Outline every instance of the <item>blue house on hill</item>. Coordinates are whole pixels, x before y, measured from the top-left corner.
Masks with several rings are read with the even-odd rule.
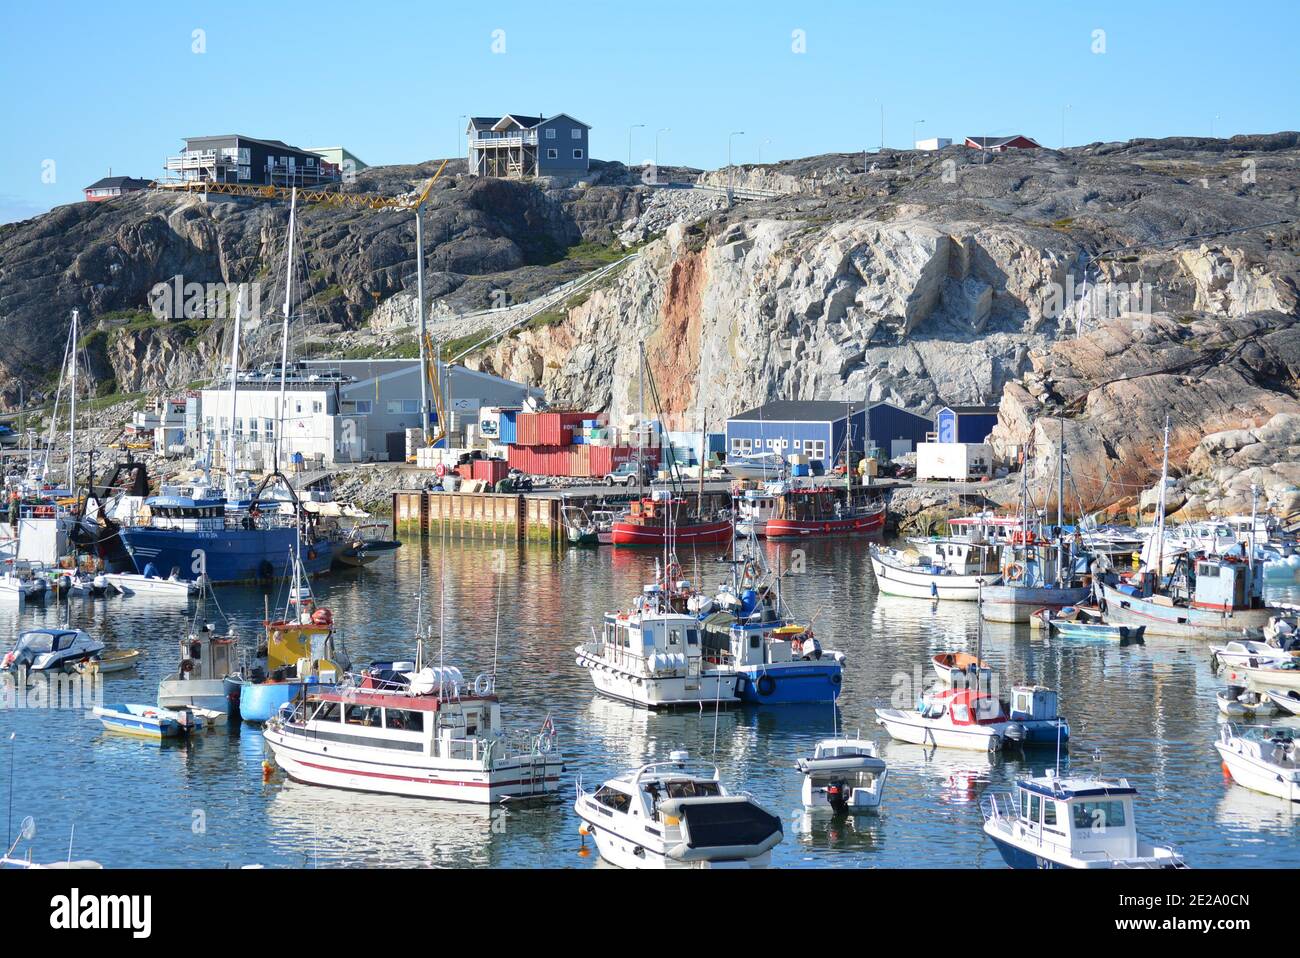
[[[945,406],[935,414],[934,429],[936,440],[941,443],[984,443],[997,423],[998,411],[997,406]]]

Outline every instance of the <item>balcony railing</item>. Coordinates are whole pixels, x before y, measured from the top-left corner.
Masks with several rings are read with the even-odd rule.
[[[514,133],[483,133],[470,140],[470,145],[475,149],[531,145],[535,147],[538,143],[538,136],[536,131],[525,131]]]

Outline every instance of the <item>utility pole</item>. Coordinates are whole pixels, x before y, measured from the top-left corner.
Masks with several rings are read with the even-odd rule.
[[[415,212],[416,224],[417,296],[418,339],[419,353],[419,377],[421,394],[420,409],[420,423],[423,445],[429,445],[428,411],[428,389],[424,282],[423,217],[423,203],[417,205]]]

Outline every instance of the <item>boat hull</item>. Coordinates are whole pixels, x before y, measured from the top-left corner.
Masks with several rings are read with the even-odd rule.
[[[143,572],[151,565],[158,574],[165,575],[175,568],[180,579],[193,580],[205,573],[212,583],[249,583],[284,577],[288,572],[296,544],[296,530],[286,527],[258,530],[229,529],[218,532],[187,532],[138,526],[122,527],[120,534],[138,569]],[[303,549],[302,564],[306,575],[318,575],[330,569],[333,555],[333,544],[325,539]]]
[[[712,522],[673,526],[672,537],[677,546],[689,544],[713,544],[729,542],[733,537],[733,529],[729,521]],[[616,521],[612,527],[610,540],[613,545],[624,546],[651,546],[662,547],[665,543],[668,532],[663,526],[637,524],[630,522]]]
[[[1124,626],[1104,624],[1061,622],[1049,622],[1049,629],[1051,633],[1074,639],[1085,639],[1122,642],[1136,642],[1141,640],[1145,631],[1145,626]]]
[[[1044,608],[1055,611],[1081,603],[1091,595],[1091,589],[1084,587],[1067,588],[1035,587],[1012,585],[986,585],[979,597],[981,615],[988,621],[1002,623],[1028,623],[1033,613]]]
[[[764,705],[810,703],[828,703],[836,700],[842,690],[843,666],[830,658],[816,661],[801,661],[739,668],[736,691],[741,701],[747,704]]]
[[[481,761],[442,760],[389,749],[330,743],[327,750],[309,736],[290,735],[273,725],[262,732],[277,764],[297,782],[347,790],[466,802],[476,804],[493,804],[504,800],[546,796],[559,791],[563,760],[558,754],[537,754],[498,761],[486,770]],[[394,762],[397,756],[413,758],[413,764],[404,765]]]
[[[1222,639],[1261,638],[1269,619],[1278,613],[1276,609],[1245,609],[1227,613],[1204,609],[1166,606],[1122,592],[1103,582],[1101,588],[1105,604],[1105,616],[1111,623],[1146,627],[1146,634],[1179,637],[1192,637]]]
[[[823,537],[878,535],[883,531],[885,518],[884,509],[872,513],[843,519],[801,520],[771,518],[766,521],[763,535],[770,539],[791,539]]]
[[[1234,782],[1248,789],[1300,804],[1300,781],[1294,774],[1289,778],[1279,773],[1275,768],[1248,755],[1237,751],[1230,745],[1221,741],[1214,744]]]
[[[921,718],[915,714],[892,709],[877,709],[878,721],[895,740],[931,747],[955,748],[985,752],[997,751],[1002,747],[1003,739],[994,729],[983,726],[957,727]]]
[[[872,555],[871,564],[880,592],[891,595],[951,601],[978,601],[981,583],[993,580],[995,576],[969,575],[940,575],[889,564]]]

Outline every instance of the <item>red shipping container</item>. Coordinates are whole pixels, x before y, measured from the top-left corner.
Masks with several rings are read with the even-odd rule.
[[[491,487],[508,475],[509,465],[505,460],[491,459],[481,459],[473,461],[473,479],[487,482]]]
[[[473,466],[468,463],[458,466],[456,471],[463,480],[469,480],[473,478]]]
[[[516,418],[516,444],[523,446],[563,446],[571,444],[574,428],[580,429],[584,420],[595,418],[595,414],[586,412],[544,413],[521,413]]]

